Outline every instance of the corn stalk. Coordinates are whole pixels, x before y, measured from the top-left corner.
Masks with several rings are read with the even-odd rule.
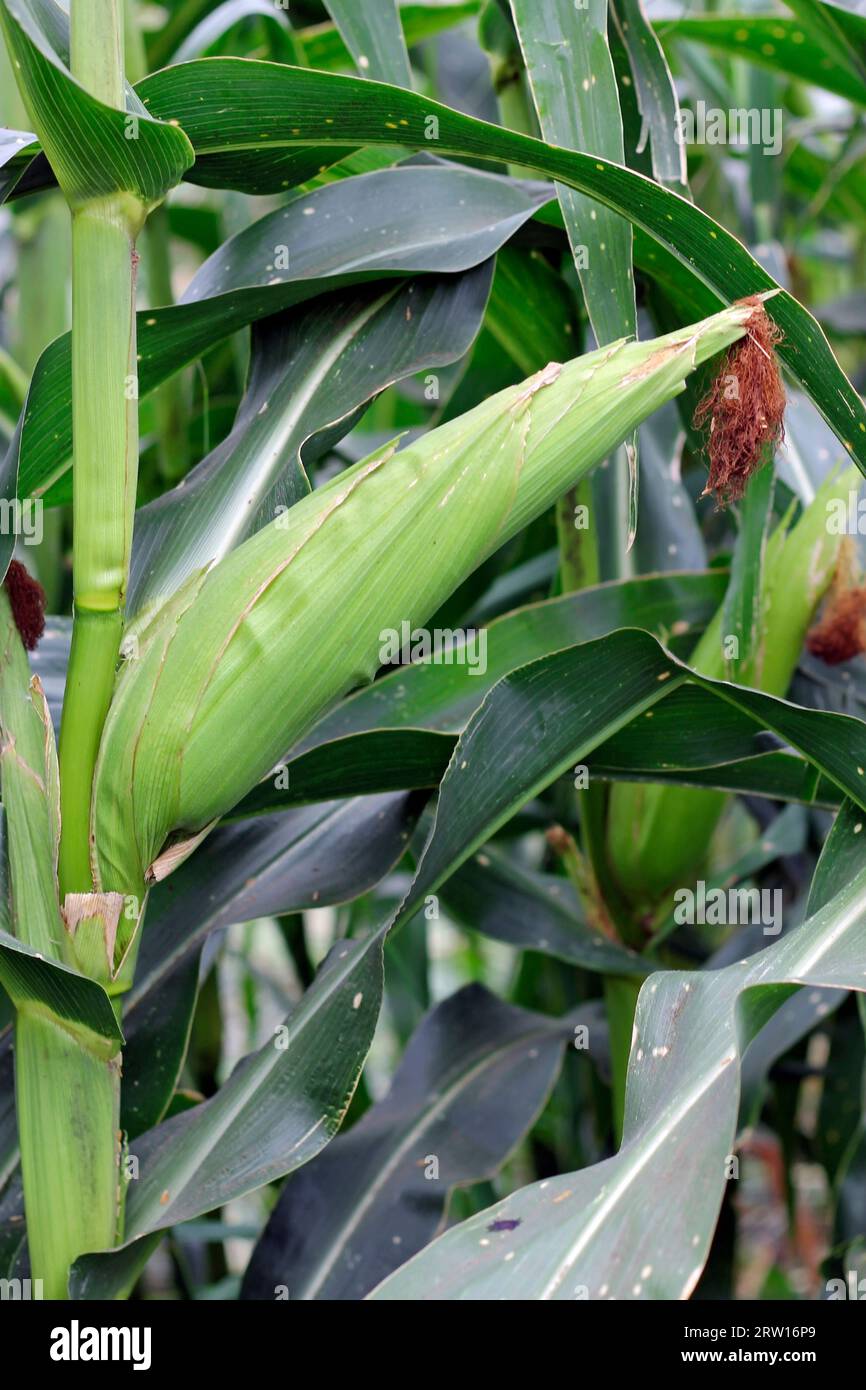
[[[123,607],[131,542],[138,459],[138,443],[134,313],[135,275],[135,237],[142,218],[140,209],[123,193],[79,203],[72,210],[73,284],[72,364],[74,461],[74,627],[60,740],[62,830],[60,856],[60,893],[88,893],[92,886],[88,824],[93,772],[102,729],[111,698],[123,624]],[[123,0],[76,0],[71,9],[71,70],[82,86],[107,105],[123,106]]]

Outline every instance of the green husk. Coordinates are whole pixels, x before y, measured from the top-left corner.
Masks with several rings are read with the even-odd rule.
[[[618,343],[562,366],[553,364],[526,382],[500,393],[401,452],[388,448],[357,464],[294,507],[204,574],[194,575],[138,635],[139,657],[123,669],[105,727],[95,776],[92,831],[94,881],[101,890],[140,896],[166,865],[155,863],[167,844],[201,833],[265,775],[325,709],[349,689],[370,681],[379,665],[382,629],[422,623],[483,559],[545,509],[611,451],[649,413],[678,392],[692,368],[741,336],[750,310],[734,306],[708,319],[650,343]]]

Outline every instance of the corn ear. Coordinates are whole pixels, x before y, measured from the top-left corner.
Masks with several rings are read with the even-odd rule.
[[[760,601],[760,634],[755,650],[736,677],[740,683],[783,698],[793,677],[814,612],[833,580],[843,538],[827,529],[828,508],[835,498],[845,502],[860,480],[857,471],[851,467],[825,481],[812,502],[789,532],[782,523],[769,538]],[[728,797],[723,792],[648,783],[621,783],[612,787],[608,815],[608,861],[619,885],[640,912],[650,912],[671,888],[693,880],[709,848],[710,841]],[[702,675],[725,680],[723,605],[705,630],[689,662]]]
[[[193,576],[137,634],[138,658],[125,664],[102,737],[94,785],[92,832],[94,886],[100,891],[138,894],[184,852],[176,842],[199,835],[262,778],[326,708],[349,689],[370,681],[378,668],[382,629],[422,623],[481,561],[584,476],[652,411],[679,391],[691,369],[740,337],[750,310],[738,305],[651,343],[620,342],[563,365],[553,364],[399,452],[389,447],[362,461],[293,507],[208,571]]]

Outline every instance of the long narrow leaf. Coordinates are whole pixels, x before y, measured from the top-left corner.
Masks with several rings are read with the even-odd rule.
[[[686,200],[646,178],[609,161],[552,146],[478,121],[414,94],[344,76],[227,59],[211,59],[170,69],[141,83],[141,95],[154,115],[170,114],[179,120],[202,160],[218,150],[224,178],[230,163],[241,186],[250,188],[256,179],[256,150],[264,150],[271,161],[275,149],[352,139],[355,144],[389,144],[396,140],[411,148],[518,163],[585,193],[648,232],[672,252],[685,268],[724,303],[777,286],[774,280],[730,233]],[[866,410],[837,363],[816,321],[791,294],[784,290],[772,300],[772,315],[786,336],[778,351],[790,372],[799,381],[860,468],[866,473]]]

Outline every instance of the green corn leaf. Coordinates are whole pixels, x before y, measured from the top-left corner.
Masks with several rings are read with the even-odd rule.
[[[443,886],[442,897],[448,911],[461,924],[521,950],[538,951],[591,971],[639,977],[653,970],[654,962],[605,937],[587,924],[575,891],[567,878],[541,873],[513,863],[510,856],[492,842],[464,862]]]
[[[410,0],[398,0],[399,17],[403,30],[405,44],[409,48],[477,16],[482,7],[482,0],[437,0],[436,4],[414,3]],[[315,69],[336,70],[352,67],[353,59],[336,25],[324,23],[298,30],[297,38],[303,48],[307,65]],[[398,58],[396,45],[392,40],[393,59],[395,71],[399,61],[402,65],[402,55]]]
[[[141,311],[137,316],[139,394],[146,396],[187,363],[246,325],[329,291],[369,280],[421,273],[451,274],[471,269],[493,255],[531,216],[545,195],[536,196],[505,179],[454,168],[389,170],[349,180],[298,198],[231,238],[199,270],[180,304]],[[19,497],[42,496],[48,487],[50,500],[67,501],[72,492],[66,475],[72,459],[70,337],[66,334],[48,347],[37,364],[16,438],[0,470],[2,495],[13,496],[17,484]],[[449,239],[444,242],[436,219],[443,203],[461,203],[460,224],[451,223]],[[475,330],[470,321],[455,334],[455,354],[462,352]],[[318,230],[314,239],[309,235],[312,223]]]
[[[607,38],[608,0],[592,0],[578,8],[568,0],[550,0],[541,8],[530,0],[510,0],[542,135],[549,144],[580,150],[621,165],[625,164],[622,121],[616,78]],[[557,193],[592,329],[600,346],[623,336],[636,336],[637,322],[630,222],[567,185],[558,184]],[[638,479],[636,436],[632,436],[614,462],[608,489],[623,495],[614,502],[613,560],[617,574],[626,569],[625,556],[634,541],[637,523]]]
[[[582,1023],[593,1034],[600,1021],[592,1008],[561,1021],[544,1018],[507,1005],[477,984],[462,988],[428,1014],[410,1040],[387,1096],[287,1184],[251,1259],[242,1288],[243,1299],[274,1300],[276,1286],[285,1286],[294,1300],[358,1300],[430,1240],[443,1219],[452,1188],[493,1176],[540,1111],[561,1066],[564,1043]]]
[[[408,55],[399,17],[398,0],[367,0],[363,7],[351,0],[325,0],[326,6],[349,50],[361,75],[411,88],[411,74]]]
[[[826,0],[785,0],[786,5],[808,29],[818,33],[821,44],[834,59],[851,72],[857,75],[866,90],[866,59],[864,55],[864,43],[866,39],[866,17],[843,4],[838,5]]]
[[[661,44],[648,19],[641,0],[613,0],[609,22],[616,27],[627,53],[643,128],[641,138],[650,142],[653,174],[658,182],[687,187],[685,148],[677,139],[679,107],[675,86]]]
[[[541,7],[530,0],[510,0],[543,135],[548,144],[583,151],[619,165],[624,164],[622,127],[616,81],[607,41],[607,8],[605,0],[590,0],[585,8],[576,8],[571,0],[550,0]],[[557,190],[591,322],[599,345],[636,332],[636,309],[631,257],[631,227],[624,218],[567,185],[560,185]]]
[[[813,767],[802,757],[779,753],[757,755],[747,760],[735,760],[702,768],[674,769],[658,766],[651,771],[636,766],[613,768],[607,766],[603,757],[593,758],[590,764],[592,774],[600,780],[633,782],[637,780],[689,787],[710,788],[725,792],[801,803],[829,810],[836,810],[844,798],[840,790],[826,778],[817,776]]]
[[[866,874],[865,870],[807,921],[773,946],[721,971],[656,973],[640,992],[630,1059],[623,1144],[616,1157],[578,1173],[566,1174],[527,1187],[447,1233],[380,1286],[374,1299],[463,1299],[687,1298],[702,1273],[726,1181],[726,1164],[735,1142],[741,1053],[746,1044],[796,985],[864,990],[863,954],[866,943]],[[478,1241],[495,1219],[518,1222],[484,1247]],[[647,1190],[671,1198],[647,1203]]]
[[[34,145],[34,136],[28,132],[6,129],[0,130],[0,203],[5,202],[14,192],[18,184],[38,156],[38,145]]]
[[[50,1018],[93,1051],[109,1058],[117,1055],[123,1038],[109,998],[102,986],[59,962],[49,960],[8,933],[0,931],[0,980],[19,1012]]]
[[[465,116],[418,95],[349,77],[217,58],[167,70],[141,84],[140,93],[153,114],[177,117],[203,162],[218,157],[224,178],[231,160],[242,187],[278,187],[280,181],[257,183],[255,150],[266,145],[264,179],[280,148],[289,152],[307,143],[344,139],[350,132],[356,144],[390,144],[396,139],[410,148],[516,163],[575,188],[628,219],[672,252],[691,280],[711,290],[721,303],[776,287],[776,283],[732,235],[690,203],[640,175],[599,158],[557,148]],[[773,299],[772,315],[786,336],[778,351],[787,368],[808,394],[862,471],[866,471],[866,410],[837,363],[813,317],[785,290]],[[231,111],[232,122],[215,114],[217,109]]]
[[[410,798],[374,796],[335,802],[320,802],[312,807],[218,829],[166,885],[156,885],[150,896],[134,983],[125,999],[124,1028],[127,1040],[124,1051],[123,1127],[134,1137],[161,1121],[171,1100],[183,1064],[198,987],[199,959],[207,938],[234,923],[347,902],[372,889],[402,856],[414,824],[415,808]]]
[[[742,14],[724,17],[706,14],[656,22],[656,31],[667,45],[675,44],[678,39],[699,43],[717,52],[741,57],[747,61],[821,87],[859,105],[866,103],[866,85],[847,65],[829,56],[816,29],[808,22],[775,15]]]
[[[576,314],[566,283],[537,250],[525,251],[509,243],[497,253],[496,270],[486,322],[487,328],[518,369],[514,375],[530,375],[552,357],[558,361],[572,354],[575,344]]]
[[[162,200],[193,162],[193,152],[184,133],[174,124],[155,121],[133,95],[125,112],[108,107],[93,97],[72,78],[68,68],[68,22],[64,11],[50,0],[2,0],[0,21],[22,84],[22,90],[43,147],[67,199],[74,206],[119,193],[126,193],[146,210]]]
[[[654,712],[652,721],[623,731],[610,740],[600,752],[598,762],[613,776],[623,776],[629,768],[649,780],[653,773],[685,773],[712,768],[722,773],[729,766],[753,759],[757,776],[767,760],[783,756],[767,750],[774,741],[762,734],[739,702],[721,702],[706,688],[691,684],[672,693],[664,707]],[[812,710],[815,717],[812,727],[813,738],[831,737],[831,729],[823,723],[825,716],[822,711]]]
[[[841,716],[806,710],[758,692],[706,678],[670,657],[649,633],[629,629],[543,657],[505,677],[488,696],[460,736],[440,788],[436,820],[413,883],[396,920],[407,917],[509,818],[530,795],[535,795],[627,726],[639,738],[645,722],[656,719],[659,700],[675,700],[687,677],[752,718],[758,727],[774,731],[796,748],[862,807],[866,801],[866,759],[855,761],[866,752],[866,723]],[[584,740],[579,750],[574,746],[574,727],[582,728]],[[538,749],[537,759],[528,757],[527,748]],[[593,701],[605,709],[590,710]]]
[[[641,781],[708,788],[836,809],[844,797],[840,789],[811,766],[804,758],[793,754],[752,752],[762,737],[743,719],[742,742],[750,751],[745,757],[721,757],[712,750],[720,707],[710,699],[700,710],[704,721],[696,730],[706,741],[706,750],[696,749],[689,763],[679,750],[678,727],[669,718],[646,739],[630,741],[625,752],[619,745],[619,735],[589,760],[591,776],[602,781]],[[366,795],[405,789],[433,789],[444,775],[456,741],[455,735],[413,728],[366,732],[329,741],[286,762],[285,788],[267,780],[248,795],[225,819],[232,820],[240,814],[252,816],[317,801],[336,794]]]

